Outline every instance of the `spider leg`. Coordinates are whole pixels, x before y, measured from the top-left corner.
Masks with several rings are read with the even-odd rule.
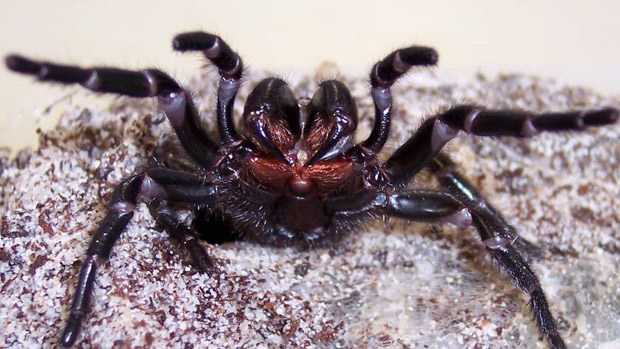
[[[142,173],[131,176],[120,183],[114,191],[108,205],[107,213],[94,234],[87,250],[79,275],[69,317],[61,337],[61,346],[70,347],[75,341],[80,329],[84,317],[88,311],[90,299],[94,285],[97,268],[108,259],[113,246],[133,216],[133,212],[139,199],[159,201],[163,200],[179,203],[197,203],[208,204],[214,201],[215,189],[213,185],[206,183],[203,177],[192,174],[164,168],[153,168]],[[155,218],[166,225],[174,224],[165,210],[155,210]],[[188,237],[186,245],[194,258],[197,243]],[[183,232],[178,229],[169,230],[169,234],[183,243]],[[204,255],[197,259],[204,259],[202,267],[208,265]]]
[[[396,150],[392,156],[382,165],[384,171],[395,184],[405,183],[423,168],[443,147],[447,142],[455,137],[460,130],[472,135],[492,136],[530,137],[544,131],[556,132],[561,131],[579,131],[590,126],[598,126],[611,124],[617,121],[620,114],[618,110],[611,108],[589,111],[575,111],[571,112],[534,114],[520,111],[487,110],[474,106],[464,105],[452,108],[425,121],[411,138]]]
[[[92,91],[106,93],[113,93],[133,97],[158,97],[159,106],[164,110],[174,129],[183,147],[192,158],[200,164],[205,166],[211,163],[217,154],[218,146],[209,136],[202,126],[199,115],[188,93],[184,90],[168,75],[158,70],[152,69],[140,71],[132,71],[113,68],[99,67],[84,69],[76,66],[60,65],[55,63],[34,61],[21,56],[11,55],[6,58],[6,66],[14,72],[35,76],[39,81],[54,82],[65,84],[78,84]]]
[[[219,70],[221,78],[219,82],[217,107],[218,127],[222,141],[226,144],[231,144],[239,141],[240,138],[234,127],[233,118],[233,109],[235,98],[240,86],[240,81],[243,70],[243,65],[242,60],[238,54],[231,49],[227,43],[218,36],[203,32],[189,32],[177,35],[173,40],[173,48],[178,51],[182,52],[191,51],[201,51]]]
[[[194,230],[188,227],[177,219],[169,207],[158,200],[153,200],[148,203],[149,211],[154,218],[163,228],[169,235],[173,239],[187,250],[192,260],[192,264],[196,267],[198,271],[208,273],[214,269],[214,262],[209,256],[202,245]]]
[[[438,59],[438,54],[434,49],[422,46],[413,46],[407,48],[396,50],[374,65],[370,73],[371,91],[375,108],[375,122],[371,133],[367,139],[349,151],[349,156],[359,162],[373,158],[382,148],[386,142],[388,137],[390,127],[392,106],[392,101],[391,86],[413,66],[431,66],[436,64]]]
[[[539,330],[547,340],[551,348],[558,349],[566,347],[557,329],[555,320],[551,312],[543,290],[538,278],[526,260],[517,249],[522,241],[515,230],[492,205],[488,203],[472,185],[455,171],[454,166],[447,157],[439,156],[430,165],[431,170],[435,174],[439,181],[457,201],[470,212],[472,225],[477,229],[479,235],[489,254],[510,277],[515,285],[530,296],[530,302]],[[392,211],[395,207],[402,217],[403,209],[408,207],[401,204],[399,208],[392,204]]]
[[[451,194],[439,191],[419,189],[413,189],[402,193],[389,195],[387,196],[386,211],[388,215],[415,221],[433,223],[437,222],[442,223],[450,223],[460,227],[467,227],[472,225],[472,215],[469,209],[465,207],[462,203]]]

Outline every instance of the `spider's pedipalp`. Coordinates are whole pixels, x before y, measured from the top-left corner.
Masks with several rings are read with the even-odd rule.
[[[374,65],[371,71],[370,78],[372,87],[383,88],[389,88],[413,66],[432,66],[437,64],[438,60],[438,52],[432,48],[423,46],[412,46],[395,51]]]
[[[173,40],[173,48],[178,51],[182,52],[193,51],[198,51],[203,52],[206,57],[219,69],[220,75],[228,79],[240,79],[243,69],[243,64],[239,55],[234,51],[230,47],[227,43],[218,36],[209,33],[201,32],[189,32],[176,35]]]

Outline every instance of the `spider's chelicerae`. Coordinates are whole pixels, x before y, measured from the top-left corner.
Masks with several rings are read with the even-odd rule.
[[[375,122],[369,137],[357,145],[353,141],[358,119],[355,102],[346,86],[337,80],[323,81],[311,99],[297,99],[285,81],[277,78],[261,80],[248,97],[243,114],[243,133],[235,129],[232,112],[243,69],[241,58],[218,36],[201,32],[179,34],[173,41],[174,49],[180,51],[201,51],[219,70],[220,76],[216,114],[219,137],[214,137],[205,130],[188,92],[164,72],[152,69],[137,72],[111,68],[82,68],[32,60],[19,56],[8,56],[5,63],[13,71],[35,76],[40,80],[68,84],[77,83],[93,91],[136,97],[157,97],[192,165],[179,166],[167,161],[124,179],[113,192],[107,211],[86,252],[69,315],[61,340],[62,346],[70,346],[76,341],[83,319],[87,315],[97,269],[107,259],[114,244],[131,219],[138,202],[146,201],[152,215],[171,237],[187,249],[196,268],[207,273],[214,265],[193,229],[210,220],[224,220],[229,231],[211,233],[224,236],[236,236],[269,245],[310,247],[331,245],[338,242],[350,231],[377,217],[394,216],[414,221],[451,223],[461,227],[473,226],[490,256],[506,272],[517,287],[528,294],[538,328],[552,349],[565,347],[537,277],[516,247],[527,244],[495,209],[457,172],[453,163],[440,151],[460,130],[472,135],[529,137],[543,131],[578,131],[588,127],[612,124],[618,120],[618,110],[610,108],[588,111],[534,114],[519,111],[489,110],[474,105],[458,105],[426,120],[409,140],[402,145],[383,163],[375,158],[388,139],[392,107],[391,86],[413,66],[431,66],[436,64],[439,55],[431,47],[413,46],[395,51],[374,65],[369,76],[375,109]],[[442,186],[441,190],[413,188],[407,183],[423,169],[429,169]],[[192,206],[196,212],[193,227],[185,226],[175,215],[173,209],[177,205]]]

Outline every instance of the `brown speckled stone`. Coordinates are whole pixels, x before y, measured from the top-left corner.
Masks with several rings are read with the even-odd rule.
[[[220,263],[219,271],[211,276],[195,272],[178,246],[157,230],[144,205],[139,205],[136,215],[99,274],[93,300],[93,308],[78,341],[81,348],[498,348],[543,348],[525,298],[489,260],[474,231],[390,221],[369,226],[367,232],[354,232],[340,247],[307,251],[268,248],[245,242],[206,247]],[[0,348],[50,347],[56,344],[66,316],[80,260],[98,220],[104,216],[104,201],[121,179],[144,166],[158,143],[171,132],[152,100],[116,99],[104,110],[64,105],[67,111],[56,129],[41,135],[41,147],[19,164],[9,161],[5,152],[0,153],[0,210],[1,224],[0,267]],[[499,208],[522,235],[542,248],[543,256],[533,260],[567,345],[572,348],[620,348],[620,125],[577,134],[541,135],[531,140],[478,138],[461,135],[447,147],[465,175]],[[620,105],[619,101],[606,99],[587,90],[562,86],[550,81],[515,74],[493,78],[480,76],[458,83],[444,81],[426,72],[415,74],[394,88],[396,109],[389,151],[406,139],[425,117],[454,103],[467,102],[493,107],[545,111]],[[215,78],[207,72],[187,82],[199,98],[198,104],[205,116],[212,117]],[[372,108],[366,80],[345,78],[361,109],[360,138],[368,133]],[[314,88],[314,79],[293,82],[299,95]],[[245,97],[257,75],[246,83],[240,96]],[[424,186],[423,175],[415,184]]]

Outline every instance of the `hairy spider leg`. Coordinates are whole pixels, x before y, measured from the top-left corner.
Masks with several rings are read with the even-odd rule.
[[[150,213],[155,220],[171,238],[188,251],[190,257],[192,261],[192,265],[200,272],[211,274],[215,267],[214,261],[210,258],[205,249],[200,243],[200,239],[194,227],[189,227],[178,220],[168,204],[160,200],[152,200],[147,203]]]
[[[491,206],[468,182],[457,173],[447,158],[438,156],[431,165],[431,169],[448,192],[420,189],[407,190],[400,193],[390,194],[383,192],[359,192],[329,200],[326,209],[334,215],[339,215],[341,219],[358,216],[364,212],[379,207],[385,215],[421,222],[439,222],[450,223],[460,227],[475,227],[486,249],[503,270],[507,272],[516,286],[530,296],[530,301],[539,329],[553,349],[565,349],[564,342],[559,334],[541,285],[536,275],[527,262],[518,251],[516,247],[527,247],[528,243],[520,238],[513,227],[508,224],[498,211]]]
[[[436,172],[441,183],[448,189],[450,193],[427,190],[412,190],[399,194],[386,196],[385,211],[388,215],[402,218],[413,221],[428,222],[447,222],[462,227],[471,226],[475,227],[487,251],[503,270],[508,273],[515,285],[530,296],[530,304],[533,310],[540,331],[553,349],[560,349],[565,348],[564,342],[559,334],[541,285],[536,275],[527,262],[515,247],[520,239],[514,228],[508,224],[500,214],[465,180],[453,171],[447,171],[443,168],[437,168]]]
[[[114,191],[108,205],[107,213],[93,236],[86,253],[75,290],[69,316],[62,334],[60,344],[65,347],[73,345],[79,333],[84,317],[88,311],[97,269],[102,264],[109,258],[111,250],[133,216],[135,207],[140,199],[150,202],[149,206],[156,220],[165,227],[169,235],[187,248],[195,264],[200,268],[209,268],[212,264],[205,250],[200,247],[197,240],[184,228],[171,227],[178,223],[169,213],[160,201],[175,203],[194,204],[198,203],[205,205],[214,201],[215,187],[209,183],[201,176],[165,168],[153,168],[142,173],[131,176],[120,183]]]
[[[534,114],[522,111],[494,110],[486,110],[477,106],[461,105],[452,108],[441,114],[431,117],[422,124],[411,138],[397,149],[382,166],[383,172],[389,177],[389,181],[396,184],[403,184],[407,182],[434,158],[447,142],[454,138],[460,130],[470,134],[484,136],[498,136],[531,137],[543,131],[557,132],[562,131],[580,131],[591,126],[599,126],[613,124],[619,119],[619,110],[612,108],[607,108],[590,111],[575,111],[567,112]]]
[[[460,227],[469,227],[472,221],[470,211],[456,197],[449,193],[435,190],[419,189],[411,189],[396,193],[387,193],[387,191],[361,191],[328,199],[325,206],[326,210],[331,216],[345,219],[359,216],[378,208],[380,212],[386,215],[422,222],[435,223],[450,223]]]
[[[407,48],[396,50],[374,65],[370,72],[371,92],[375,108],[375,120],[373,128],[368,138],[353,148],[349,152],[349,156],[357,162],[361,162],[369,160],[375,157],[378,152],[382,149],[388,139],[391,121],[392,101],[391,86],[413,66],[433,66],[437,64],[438,59],[438,55],[436,51],[430,47],[418,46],[413,46]]]
[[[455,166],[448,157],[441,154],[434,158],[429,167],[438,179],[441,185],[469,210],[472,220],[472,224],[476,229],[487,251],[498,264],[510,277],[515,286],[529,295],[531,307],[540,332],[547,340],[552,349],[562,349],[566,347],[557,329],[555,320],[549,308],[548,302],[537,276],[528,263],[516,248],[521,240],[516,231],[502,216],[473,186],[456,171]]]
[[[158,97],[158,101],[161,108],[166,114],[183,147],[193,160],[205,167],[212,163],[216,157],[219,147],[211,138],[201,124],[199,115],[188,93],[184,90],[168,75],[158,70],[152,69],[140,71],[133,71],[104,67],[99,67],[84,69],[76,66],[60,65],[55,63],[34,61],[21,56],[11,55],[6,58],[6,66],[13,71],[20,73],[35,76],[39,81],[67,84],[78,84],[94,92],[113,93],[133,97]]]
[[[232,50],[228,44],[218,36],[203,32],[189,32],[177,35],[173,40],[173,46],[174,50],[182,52],[191,51],[201,51],[211,63],[212,63],[219,69],[220,79],[218,89],[217,113],[218,127],[221,139],[224,144],[233,144],[239,142],[241,139],[235,129],[233,119],[233,109],[236,95],[241,84],[240,80],[243,72],[243,65],[242,60],[238,54]]]

